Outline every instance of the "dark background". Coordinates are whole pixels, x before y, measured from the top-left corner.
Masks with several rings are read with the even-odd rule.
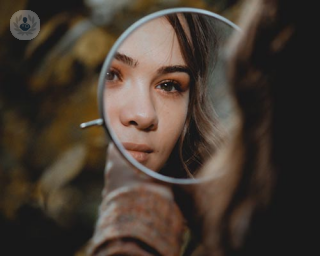
[[[79,124],[99,117],[96,98],[97,81],[103,61],[110,48],[121,32],[136,20],[146,14],[165,8],[183,6],[202,8],[216,12],[237,23],[238,14],[243,1],[214,0],[190,1],[184,0],[166,1],[162,0],[110,1],[106,0],[93,11],[91,1],[70,0],[61,2],[53,1],[1,0],[0,7],[0,151],[0,255],[85,255],[86,246],[92,234],[101,197],[107,140],[103,128],[96,127],[81,131]],[[10,18],[17,10],[31,10],[37,13],[41,21],[41,31],[35,39],[28,41],[21,41],[13,37],[9,29]],[[92,27],[85,29],[88,21],[94,22]],[[76,28],[84,31],[75,36]]]

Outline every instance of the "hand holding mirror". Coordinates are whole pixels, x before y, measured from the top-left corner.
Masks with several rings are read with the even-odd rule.
[[[83,124],[83,127],[92,124],[104,124],[109,135],[122,154],[134,167],[155,178],[172,183],[193,183],[198,182],[197,173],[204,163],[222,147],[232,122],[232,105],[227,93],[225,78],[224,56],[228,39],[234,33],[239,31],[238,27],[231,22],[220,16],[207,11],[191,8],[175,8],[154,13],[145,17],[134,24],[118,39],[106,58],[99,80],[99,106],[102,119]]]

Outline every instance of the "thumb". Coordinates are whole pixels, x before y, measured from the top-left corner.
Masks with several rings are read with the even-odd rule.
[[[129,163],[112,142],[108,144],[107,155],[107,159],[104,177],[105,177],[105,188],[104,193],[107,193],[120,187],[129,186],[135,185],[144,182],[148,177],[140,171],[136,169],[133,165]]]

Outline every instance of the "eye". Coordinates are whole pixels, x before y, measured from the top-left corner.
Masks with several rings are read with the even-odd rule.
[[[156,89],[160,89],[167,92],[173,92],[180,91],[180,87],[179,83],[178,83],[175,81],[165,81],[156,86]]]
[[[113,69],[109,70],[106,74],[106,80],[108,81],[112,81],[121,80],[121,76],[119,71]]]

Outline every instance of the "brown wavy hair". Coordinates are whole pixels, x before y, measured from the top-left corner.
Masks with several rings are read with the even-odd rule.
[[[219,126],[217,116],[210,101],[208,90],[208,74],[214,69],[217,58],[219,43],[214,27],[211,22],[212,18],[203,14],[186,13],[172,14],[166,16],[167,20],[175,30],[184,60],[191,71],[190,94],[187,118],[181,136],[172,153],[166,165],[161,172],[165,175],[182,178],[193,177],[207,159],[215,153],[217,148],[221,146],[222,142],[222,130]],[[182,24],[186,24],[190,32],[189,36]]]

